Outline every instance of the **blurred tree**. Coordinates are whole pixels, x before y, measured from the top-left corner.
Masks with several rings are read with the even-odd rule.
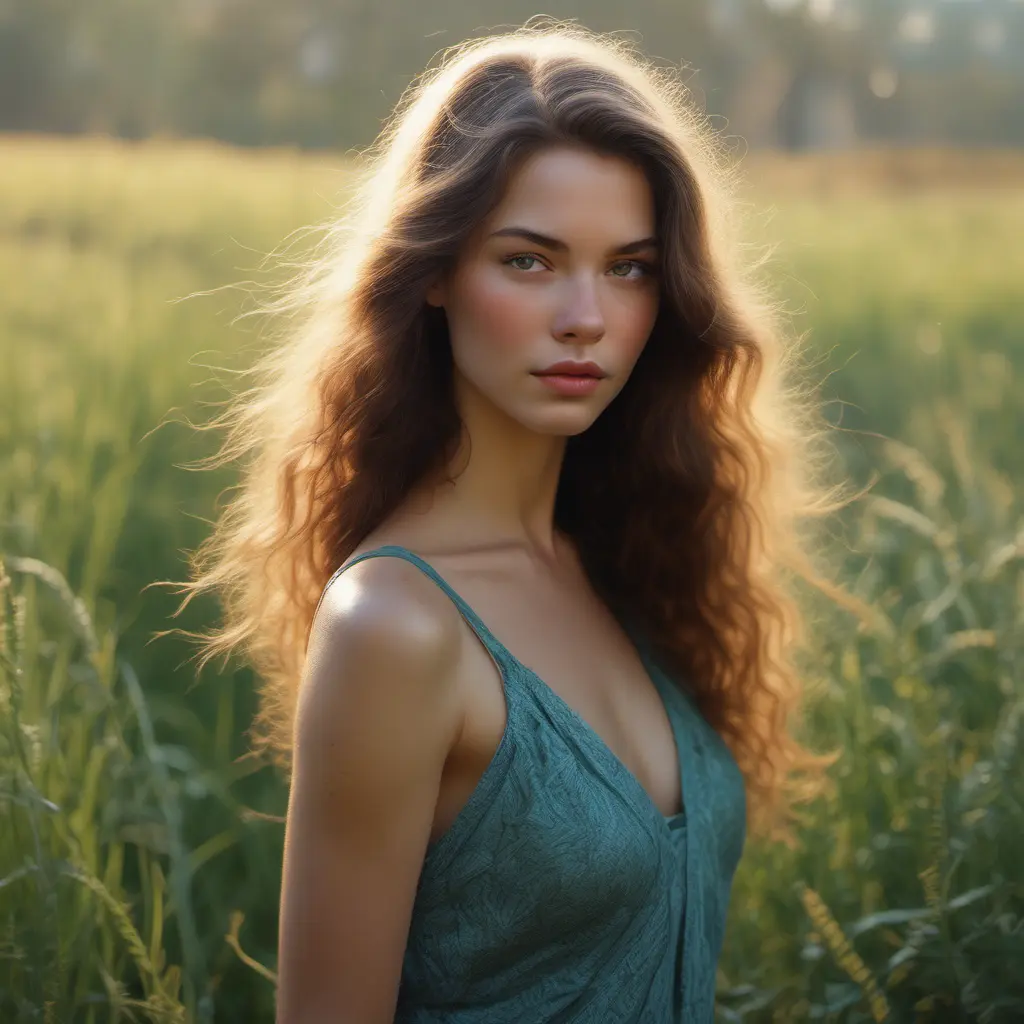
[[[236,143],[347,147],[368,143],[413,77],[446,48],[466,39],[519,24],[534,14],[534,0],[479,0],[472,8],[460,0],[288,0],[90,0],[0,0],[0,130],[97,131],[136,137],[158,132],[216,136]],[[544,10],[554,17],[576,19],[599,31],[625,32],[658,61],[680,69],[699,103],[752,145],[835,146],[873,138],[976,144],[1024,144],[1024,3],[1019,0],[680,0],[640,0],[625,13],[609,0],[549,0]]]
[[[24,130],[43,127],[53,130],[75,130],[73,106],[69,101],[74,90],[74,72],[69,66],[69,26],[75,19],[76,5],[73,0],[35,0],[31,3],[14,0],[0,0],[0,123],[3,127]]]

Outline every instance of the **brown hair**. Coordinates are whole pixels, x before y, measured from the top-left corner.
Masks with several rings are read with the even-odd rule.
[[[777,310],[747,265],[732,225],[734,176],[718,140],[672,73],[655,68],[626,43],[567,24],[531,24],[457,47],[410,89],[368,155],[351,209],[327,225],[325,244],[267,311],[298,313],[279,345],[254,365],[255,386],[235,398],[213,425],[229,428],[214,465],[247,456],[239,492],[194,556],[184,606],[197,592],[217,591],[225,610],[225,626],[201,634],[201,666],[214,656],[242,648],[264,680],[255,736],[287,763],[296,694],[314,610],[326,582],[369,532],[395,509],[412,484],[445,469],[462,428],[452,393],[452,362],[443,313],[425,304],[426,289],[454,261],[465,238],[496,204],[521,161],[544,146],[571,145],[626,158],[645,171],[653,191],[662,256],[660,309],[654,328],[626,386],[590,429],[569,439],[555,506],[556,527],[573,538],[596,591],[640,626],[669,672],[685,680],[703,712],[733,750],[747,783],[752,824],[787,836],[792,802],[820,790],[830,757],[814,756],[792,734],[802,690],[794,660],[802,619],[791,585],[799,578],[816,579],[805,524],[835,505],[814,478],[821,461],[813,405],[786,381],[796,345],[785,337]]]

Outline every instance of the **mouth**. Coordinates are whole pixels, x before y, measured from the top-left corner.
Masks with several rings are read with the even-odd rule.
[[[563,362],[554,364],[543,371],[537,371],[534,375],[542,377],[554,376],[600,380],[607,376],[604,370],[594,362],[579,363],[569,361]]]
[[[598,380],[603,379],[603,375],[588,373],[571,373],[563,371],[558,371],[550,372],[536,373],[535,376],[544,377],[561,377],[573,379],[589,379]]]
[[[599,386],[601,378],[593,374],[589,374],[557,372],[547,372],[535,375],[545,386],[556,394],[567,396],[584,396],[592,394]]]

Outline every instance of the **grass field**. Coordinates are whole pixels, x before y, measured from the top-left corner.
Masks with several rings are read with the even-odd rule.
[[[171,624],[194,629],[217,614],[199,601],[173,624],[174,596],[145,584],[184,576],[183,552],[198,546],[232,473],[180,468],[213,452],[218,438],[185,425],[208,417],[231,375],[263,345],[258,319],[234,319],[253,305],[246,283],[281,279],[262,258],[345,197],[342,158],[182,144],[0,138],[0,556],[0,807],[0,1021],[272,1021],[284,784],[271,768],[247,757],[244,730],[254,709],[252,677],[243,666],[195,675],[182,640],[149,638]],[[1024,833],[1024,520],[1020,499],[1024,430],[1024,155],[911,154],[748,159],[749,203],[755,239],[779,246],[769,267],[798,331],[807,333],[811,381],[820,382],[842,469],[857,483],[877,476],[873,491],[836,522],[833,558],[848,586],[877,611],[870,623],[818,605],[806,670],[814,695],[807,734],[820,749],[843,748],[831,793],[807,809],[797,848],[749,845],[737,878],[719,981],[721,1020],[1015,1021],[1024,1018],[1024,869],[1015,847]]]

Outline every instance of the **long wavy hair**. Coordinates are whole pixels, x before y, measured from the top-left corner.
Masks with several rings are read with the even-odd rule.
[[[638,625],[669,674],[685,681],[703,713],[731,748],[746,779],[751,824],[785,839],[796,803],[821,790],[834,755],[813,754],[795,736],[803,689],[796,661],[804,622],[795,584],[808,579],[825,586],[806,526],[835,507],[836,492],[816,481],[825,463],[814,402],[789,379],[797,345],[734,228],[736,174],[723,145],[674,73],[653,66],[631,43],[568,23],[530,24],[455,47],[410,87],[361,165],[352,202],[323,225],[324,239],[265,311],[289,314],[276,343],[253,367],[254,385],[233,396],[212,424],[227,431],[213,465],[243,459],[241,483],[207,539],[194,553],[179,612],[201,591],[220,595],[224,626],[190,636],[201,641],[199,668],[214,656],[242,651],[262,679],[261,707],[251,735],[287,767],[296,697],[314,611],[330,575],[424,477],[443,474],[458,445],[461,424],[454,399],[452,356],[443,312],[424,301],[429,284],[451,268],[467,236],[496,205],[523,159],[545,147],[570,145],[625,158],[644,171],[653,192],[661,251],[659,314],[642,354],[621,393],[588,430],[568,439],[555,505],[555,526],[574,540],[591,583],[610,607]]]

